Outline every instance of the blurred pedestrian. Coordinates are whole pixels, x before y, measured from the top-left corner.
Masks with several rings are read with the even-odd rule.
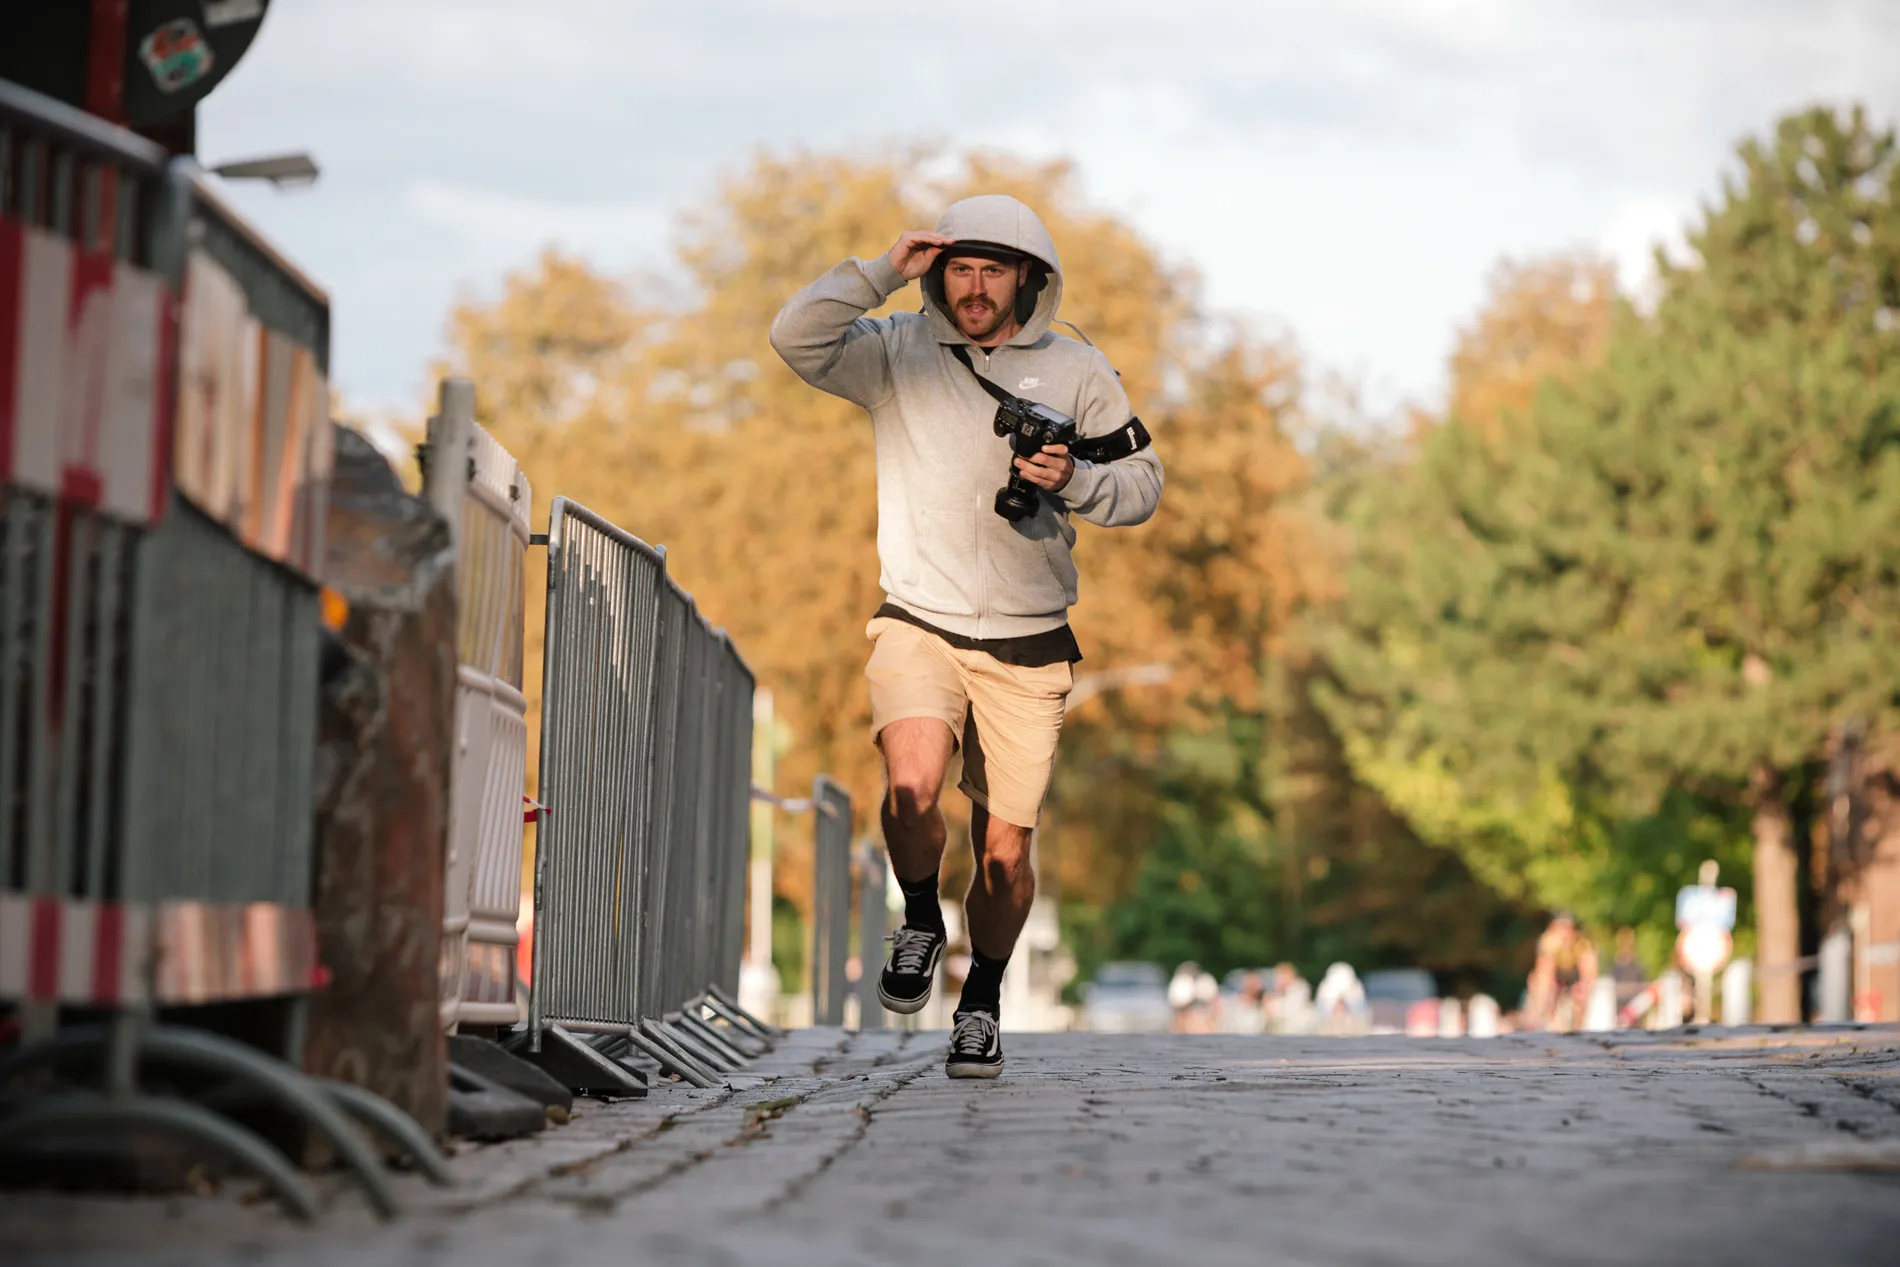
[[[1213,974],[1203,969],[1193,980],[1193,1003],[1188,1004],[1188,1033],[1214,1033],[1220,1026],[1220,984]]]
[[[1312,987],[1290,962],[1283,962],[1275,967],[1270,1010],[1270,1026],[1273,1032],[1283,1034],[1308,1034],[1314,1032],[1316,1024]]]
[[[1195,997],[1198,1027],[1193,1032],[1204,1033],[1214,1033],[1219,1024],[1222,1002],[1218,979],[1204,969],[1195,980]]]
[[[1200,973],[1199,965],[1191,961],[1185,961],[1178,966],[1169,983],[1167,993],[1170,1006],[1173,1010],[1173,1031],[1177,1033],[1188,1032],[1188,1017],[1196,998],[1196,989]]]
[[[1188,1001],[1178,1013],[1177,1033],[1205,1034],[1215,1032],[1217,1028],[1221,1009],[1219,983],[1211,974],[1192,964],[1183,965],[1184,992]]]
[[[1570,1032],[1580,1026],[1599,971],[1596,950],[1570,913],[1559,911],[1538,941],[1537,956],[1528,985],[1528,1019],[1531,1028],[1541,1028],[1556,1032]]]
[[[1315,1006],[1320,1034],[1343,1035],[1363,1033],[1366,1027],[1367,1005],[1363,986],[1350,964],[1337,962],[1329,966],[1315,994]]]
[[[1233,998],[1223,1004],[1220,1019],[1220,1031],[1228,1033],[1259,1034],[1266,1031],[1268,1024],[1268,995],[1265,981],[1259,971],[1247,971],[1242,976]]]

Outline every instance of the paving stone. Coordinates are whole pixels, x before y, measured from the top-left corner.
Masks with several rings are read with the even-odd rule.
[[[577,1101],[573,1123],[524,1141],[460,1149],[452,1163],[463,1184],[445,1193],[404,1178],[407,1219],[380,1227],[342,1183],[325,1182],[327,1208],[314,1227],[296,1228],[238,1186],[213,1198],[138,1200],[17,1195],[0,1198],[0,1256],[11,1262],[354,1264],[733,1264],[967,1267],[971,1264],[1580,1264],[1867,1264],[1900,1262],[1900,1177],[1890,1167],[1900,1135],[1900,1030],[1866,1028],[1456,1040],[1008,1035],[1009,1070],[994,1084],[943,1078],[943,1035],[799,1030],[748,1069],[742,1086],[704,1091],[664,1082],[643,1102]]]

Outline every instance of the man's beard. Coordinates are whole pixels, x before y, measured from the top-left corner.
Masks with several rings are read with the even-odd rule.
[[[989,301],[966,299],[957,306],[956,314],[958,327],[968,338],[981,339],[992,335],[1005,322],[1007,314]]]

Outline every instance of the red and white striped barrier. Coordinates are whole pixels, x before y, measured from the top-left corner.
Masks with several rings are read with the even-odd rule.
[[[310,350],[259,322],[239,281],[202,251],[194,251],[187,262],[181,320],[175,473],[178,490],[250,548],[313,578],[320,578],[323,555],[323,527],[332,462],[327,385]]]
[[[33,897],[15,893],[0,893],[0,999],[106,1006],[143,1001],[147,998],[148,967],[153,948],[149,908]]]
[[[0,216],[0,482],[28,488],[132,524],[150,524],[162,515],[169,478],[169,404],[175,310],[162,278],[103,253],[84,250],[66,238]]]
[[[272,903],[220,905],[183,901],[149,903],[107,903],[0,893],[0,999],[105,1007],[133,1004],[190,1005],[302,993],[326,985],[328,977],[319,964],[313,912]]]

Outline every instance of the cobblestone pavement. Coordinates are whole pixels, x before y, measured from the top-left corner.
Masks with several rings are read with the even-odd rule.
[[[1809,1267],[1900,1262],[1900,1030],[1867,1029],[1783,1032],[1703,1030],[1597,1039],[1530,1036],[1475,1040],[1007,1035],[1008,1071],[998,1083],[950,1082],[942,1076],[942,1034],[796,1032],[726,1092],[667,1086],[642,1102],[578,1105],[573,1123],[526,1141],[458,1152],[459,1187],[443,1192],[404,1178],[407,1219],[381,1227],[346,1187],[327,1186],[328,1210],[302,1229],[239,1184],[217,1196],[128,1200],[16,1194],[0,1198],[0,1258],[8,1262],[467,1264],[903,1264],[908,1267],[1070,1264],[1798,1264]]]

